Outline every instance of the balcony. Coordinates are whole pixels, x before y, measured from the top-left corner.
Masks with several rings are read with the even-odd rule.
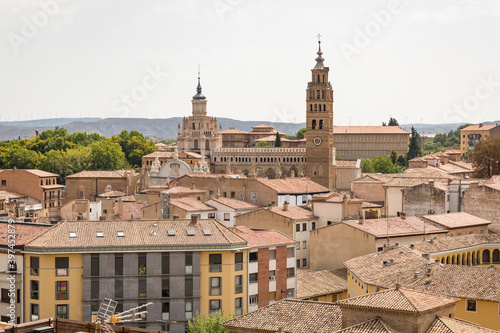
[[[210,264],[209,267],[209,272],[222,272],[222,264]]]
[[[243,270],[243,263],[241,262],[237,263],[235,263],[235,271],[239,271]]]

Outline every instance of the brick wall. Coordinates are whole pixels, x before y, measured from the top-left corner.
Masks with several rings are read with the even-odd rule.
[[[265,306],[269,304],[269,248],[259,248],[258,251],[258,308]]]
[[[287,290],[287,246],[280,246],[276,248],[276,301],[286,298],[286,294],[281,292],[282,290],[285,291]]]

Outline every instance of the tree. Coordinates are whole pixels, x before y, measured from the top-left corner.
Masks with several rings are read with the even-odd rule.
[[[257,141],[256,147],[267,147],[268,145],[269,144],[265,141],[259,141],[258,143]]]
[[[232,318],[229,316],[225,316],[223,312],[220,310],[211,315],[202,314],[198,314],[194,319],[188,322],[188,326],[187,333],[224,333],[228,331],[220,324]]]
[[[397,171],[396,167],[395,166],[392,162],[390,156],[376,156],[372,159],[371,163],[374,170],[374,172],[385,173],[396,173]]]
[[[303,139],[306,131],[306,128],[301,128],[303,129],[298,130],[296,134],[297,139]]]
[[[373,173],[375,172],[370,159],[362,159],[361,164],[362,168],[362,172],[365,173]]]
[[[398,157],[398,153],[394,150],[392,150],[390,154],[390,158],[391,158],[393,164],[396,164]]]
[[[275,147],[282,147],[282,143],[281,138],[279,132],[276,133]]]
[[[125,155],[122,150],[119,144],[110,140],[105,140],[98,142],[94,143],[90,146],[91,152],[91,168],[94,170],[114,170],[123,168],[126,166],[126,162]]]
[[[422,156],[422,152],[420,142],[420,135],[414,127],[412,125],[411,129],[411,133],[409,146],[409,150],[407,155],[407,159],[410,160],[418,156]]]
[[[473,161],[473,167],[477,170],[475,176],[480,177],[490,178],[491,176],[500,174],[500,138],[496,138],[492,140],[488,140],[480,141],[475,145],[474,150],[469,153],[470,157]]]
[[[137,168],[141,167],[142,163],[142,156],[146,155],[155,151],[156,151],[156,147],[153,141],[148,140],[143,134],[137,131],[133,130],[129,132],[124,130],[117,136],[113,136],[110,140],[119,144],[129,164],[133,167]]]
[[[390,118],[388,125],[389,126],[399,126],[399,125],[398,121],[395,118],[391,117]]]

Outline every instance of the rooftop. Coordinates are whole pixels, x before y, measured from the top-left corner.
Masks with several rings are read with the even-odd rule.
[[[471,125],[460,130],[463,131],[481,131],[494,129],[495,127],[500,126],[496,124],[494,125],[485,125],[479,124],[481,125]]]
[[[313,271],[302,269],[297,269],[297,299],[306,299],[341,292],[347,290],[347,281],[337,275],[337,272],[330,270]]]
[[[441,317],[442,316],[435,318],[435,320],[426,332],[427,333],[494,333],[499,331],[497,331],[486,328],[481,327],[477,324],[455,318]]]
[[[0,221],[0,245],[4,246],[8,246],[8,235],[11,233],[7,232],[14,226],[15,228],[15,246],[21,246],[26,244],[29,240],[46,231],[52,226],[51,224],[33,223],[26,223],[16,222],[15,225],[9,225],[9,223],[7,222]]]
[[[175,151],[156,151],[149,154],[142,156],[144,159],[144,157],[149,158],[155,158],[157,155],[159,159],[162,158],[172,158],[173,160],[174,152]],[[202,159],[203,155],[193,152],[188,152],[184,151],[178,153],[179,157],[179,159],[187,158],[198,159]]]
[[[392,134],[404,134],[409,135],[410,133],[396,126],[333,126],[333,134]]]
[[[379,292],[342,300],[335,302],[341,307],[350,307],[378,309],[419,313],[440,307],[456,303],[460,300],[459,299],[441,295],[416,291],[404,288],[397,288]]]
[[[230,229],[243,239],[247,241],[248,247],[252,248],[263,247],[277,246],[286,245],[295,245],[296,241],[292,238],[285,235],[278,231],[269,229],[251,229],[245,226],[237,226]]]
[[[414,249],[422,253],[430,254],[435,253],[457,250],[460,250],[471,247],[476,247],[479,245],[496,244],[500,244],[500,235],[492,234],[472,234],[470,235],[466,235],[454,237],[446,238],[438,238],[433,240],[432,243],[428,242],[422,242],[414,244]]]
[[[102,197],[107,198],[105,197],[112,198],[116,198],[126,196],[127,194],[123,192],[119,191],[109,191],[97,195],[97,197]]]
[[[485,225],[491,224],[491,221],[486,220],[464,212],[457,212],[453,213],[430,215],[424,215],[423,218],[428,221],[435,223],[450,229],[468,227],[476,226]]]
[[[247,132],[240,130],[232,128],[226,130],[224,130],[220,133],[225,134],[247,134]]]
[[[213,207],[207,205],[201,201],[193,198],[191,197],[180,197],[178,198],[171,198],[170,201],[170,205],[176,206],[184,210],[189,212],[200,211],[213,211],[217,210]]]
[[[126,220],[137,219],[141,219],[142,217],[142,208],[148,205],[148,203],[146,202],[138,202],[132,201],[134,202],[123,201],[123,214],[119,215],[119,202],[115,202],[114,205],[114,211],[115,215],[121,219]]]
[[[303,177],[299,178],[295,178],[273,179],[260,178],[256,178],[257,181],[281,194],[290,194],[311,193],[311,194],[315,193],[330,192],[329,189],[317,183],[307,179]]]
[[[394,330],[391,328],[379,318],[375,318],[365,322],[337,331],[339,333],[399,333],[399,331]]]
[[[132,172],[134,171],[122,170],[111,170],[107,171],[103,170],[86,170],[88,171],[83,171],[70,175],[69,175],[65,178],[126,178],[126,172]]]
[[[256,209],[261,207],[262,206],[246,202],[241,200],[234,199],[228,198],[221,197],[217,198],[213,198],[207,201],[213,201],[233,209],[236,210]]]
[[[297,206],[293,206],[289,205],[287,210],[284,210],[282,205],[281,207],[276,206],[270,207],[270,211],[274,213],[291,219],[294,220],[317,219],[317,218],[310,210]]]
[[[403,236],[412,235],[419,235],[428,234],[445,233],[448,231],[441,227],[426,223],[420,218],[413,216],[409,216],[405,218],[397,217],[392,218],[370,219],[365,219],[362,225],[359,221],[353,220],[348,220],[340,222],[350,226],[371,234],[378,238]]]
[[[149,247],[194,247],[198,248],[206,246],[211,247],[215,246],[246,247],[246,241],[214,219],[200,219],[194,224],[189,220],[182,219],[178,220],[157,220],[123,221],[119,220],[101,221],[66,221],[54,226],[48,231],[30,241],[26,245],[41,251],[47,251],[70,248],[72,252],[99,250],[103,248],[117,248],[122,251],[126,248]],[[188,235],[187,230],[193,230],[194,235]]]
[[[192,189],[188,187],[178,186],[173,186],[175,187],[168,188],[165,190],[161,192],[167,194],[173,194],[171,195],[178,194],[202,194],[207,192],[206,190],[198,189]]]
[[[332,303],[312,302],[299,300],[285,299],[246,314],[227,321],[222,324],[226,329],[235,328],[241,328],[254,331],[271,332],[278,332],[281,328],[282,332],[293,333],[308,333],[312,332],[323,333],[331,333],[336,332],[341,329],[342,322],[340,308]]]

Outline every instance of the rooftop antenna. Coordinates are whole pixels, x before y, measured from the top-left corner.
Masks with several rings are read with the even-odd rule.
[[[112,327],[117,323],[141,321],[143,319],[143,315],[147,314],[147,311],[142,309],[154,303],[150,302],[119,313],[115,313],[116,307],[118,303],[117,301],[107,298],[105,298],[101,304],[94,323],[96,323],[96,332],[114,333],[115,332]]]

